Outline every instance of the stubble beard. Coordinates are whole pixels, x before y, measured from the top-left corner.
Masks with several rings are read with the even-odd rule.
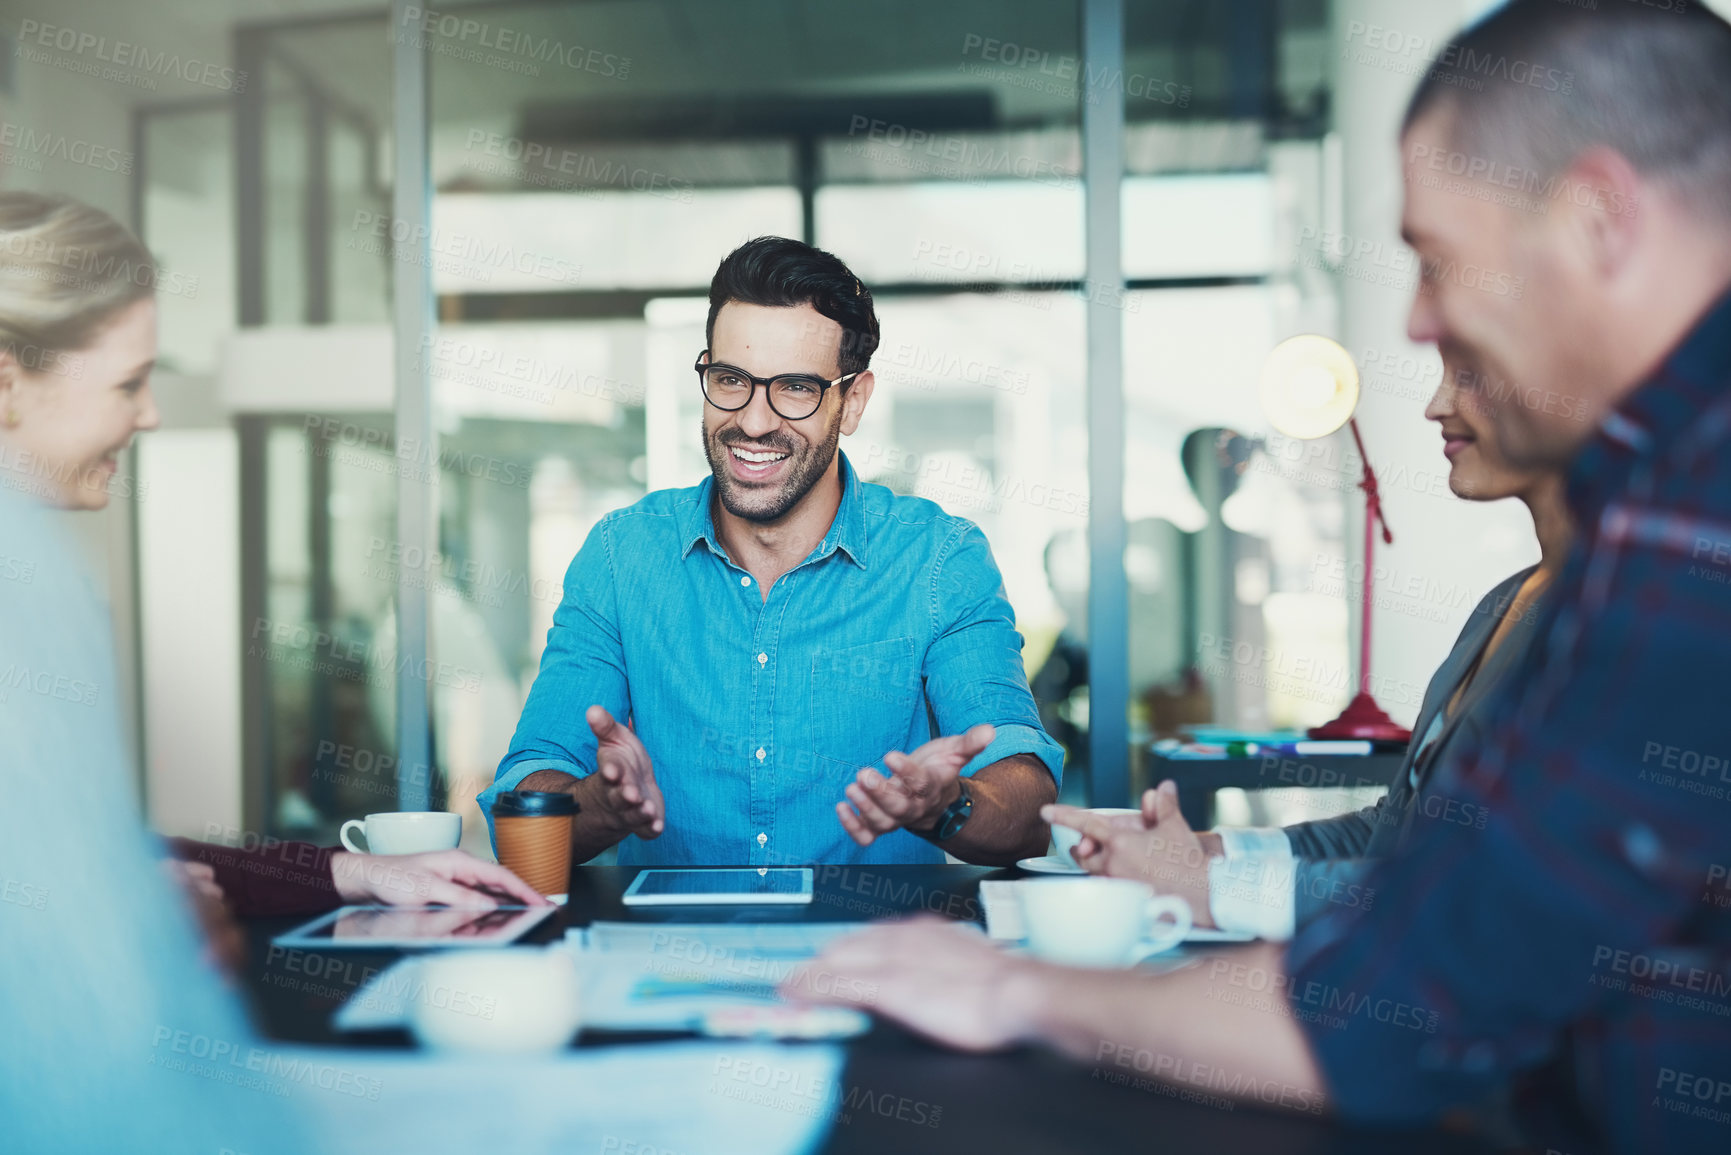
[[[839,416],[829,427],[824,441],[815,446],[791,437],[755,439],[755,444],[789,454],[785,479],[773,490],[741,486],[732,475],[728,442],[754,441],[736,433],[729,438],[726,428],[712,435],[707,428],[703,428],[703,442],[721,504],[732,515],[758,524],[772,524],[787,516],[811,491],[828,470],[838,451],[840,432]]]

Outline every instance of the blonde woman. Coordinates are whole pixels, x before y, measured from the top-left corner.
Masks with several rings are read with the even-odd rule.
[[[300,1131],[278,1100],[188,1076],[174,1041],[200,1038],[207,1059],[216,1040],[242,1048],[253,1043],[245,1019],[214,973],[199,982],[194,926],[153,862],[156,852],[135,806],[116,704],[119,688],[105,613],[57,510],[104,508],[120,451],[159,420],[147,379],[155,354],[154,264],[136,239],[105,215],[75,203],[15,192],[0,194],[0,556],[0,810],[0,871],[11,903],[0,914],[0,1022],[7,1024],[8,1044],[0,1049],[0,1079],[9,1101],[7,1146],[22,1150],[280,1150]]]
[[[63,523],[62,511],[101,510],[111,500],[120,456],[135,436],[160,422],[149,379],[156,355],[156,263],[136,238],[109,216],[72,200],[0,191],[0,899],[0,1017],[9,1037],[0,1051],[0,1086],[30,1109],[7,1112],[8,1150],[190,1150],[309,1151],[275,1097],[186,1073],[194,1059],[248,1052],[251,1029],[215,974],[198,983],[193,926],[153,862],[161,854],[137,810],[116,704],[120,693],[106,613]],[[191,843],[179,846],[184,856],[208,859],[186,879],[250,912],[334,907],[340,900],[490,903],[485,890],[531,904],[545,901],[505,870],[456,851],[404,858],[392,872],[367,871],[363,857],[309,847],[315,864],[288,881],[240,852]]]
[[[72,201],[24,193],[0,195],[0,484],[42,504],[67,510],[102,510],[111,500],[121,455],[137,434],[157,427],[160,417],[149,382],[156,355],[158,269],[148,252],[124,227],[98,211]],[[241,914],[300,913],[332,908],[342,901],[492,903],[487,891],[533,905],[544,901],[509,872],[456,851],[393,859],[390,872],[367,870],[365,856],[298,843],[281,843],[269,851],[249,852],[176,839],[170,848],[189,864],[187,877],[209,894],[213,883]]]

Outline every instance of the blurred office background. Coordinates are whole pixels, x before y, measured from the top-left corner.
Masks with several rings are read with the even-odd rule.
[[[1152,737],[1188,720],[1251,727],[1316,725],[1353,691],[1360,507],[1350,443],[1282,444],[1259,417],[1253,384],[1268,349],[1299,331],[1337,336],[1364,368],[1362,419],[1396,534],[1377,605],[1378,697],[1408,723],[1422,687],[1482,591],[1538,554],[1518,508],[1471,508],[1447,495],[1439,443],[1420,415],[1441,368],[1402,335],[1412,276],[1400,266],[1395,128],[1404,97],[1438,39],[1485,5],[1471,0],[1122,0],[1122,33],[1084,45],[1084,0],[584,0],[448,4],[405,22],[381,4],[310,0],[10,0],[0,40],[0,184],[78,195],[130,221],[182,282],[162,299],[161,431],[141,438],[131,461],[139,492],[84,528],[106,565],[147,805],[160,829],[199,836],[220,828],[328,838],[343,817],[396,807],[405,789],[462,811],[499,762],[535,673],[566,565],[597,518],[654,490],[704,477],[695,378],[709,274],[729,248],[759,233],[802,237],[846,259],[876,292],[884,333],[868,420],[843,447],[864,477],[931,499],[984,527],[1002,568],[1045,717],[1072,753],[1066,795],[1121,804]],[[429,276],[436,324],[407,339],[430,389],[433,441],[398,444],[393,286]],[[1090,451],[1089,407],[1107,389],[1119,399],[1122,572],[1091,574],[1101,471]],[[395,134],[425,124],[431,238],[419,245],[393,213]],[[1118,181],[1121,283],[1088,266],[1089,182]],[[428,757],[399,759],[398,678],[428,680]],[[1121,103],[1122,124],[1103,174],[1084,148],[1084,112],[1100,99]],[[404,474],[423,486],[437,544],[396,539]],[[405,39],[427,62],[424,102],[398,101],[394,82]],[[1121,373],[1088,351],[1102,309],[1121,322]],[[1129,649],[1101,670],[1089,624],[1091,598]],[[424,595],[427,627],[399,633],[398,598]],[[1088,757],[1104,701],[1115,720],[1105,766]]]

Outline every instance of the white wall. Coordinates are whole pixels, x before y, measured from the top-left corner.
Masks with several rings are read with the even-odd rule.
[[[144,705],[146,794],[150,824],[163,834],[204,838],[208,824],[239,828],[241,817],[240,661],[238,447],[232,430],[177,430],[158,432],[139,442],[139,469],[150,497],[139,506],[139,597],[142,626],[142,696]]]
[[[1378,541],[1375,565],[1388,567],[1391,581],[1425,583],[1431,594],[1395,600],[1400,610],[1377,609],[1372,620],[1372,666],[1378,700],[1396,720],[1409,725],[1416,715],[1419,694],[1448,651],[1478,598],[1496,582],[1539,558],[1526,508],[1513,500],[1487,504],[1462,501],[1435,482],[1447,472],[1437,428],[1421,416],[1428,396],[1442,376],[1435,347],[1414,345],[1404,336],[1412,293],[1366,280],[1378,267],[1374,257],[1352,264],[1339,280],[1342,305],[1342,342],[1360,364],[1367,384],[1357,413],[1371,461],[1381,475],[1384,509],[1396,540],[1391,548]],[[1356,245],[1371,244],[1382,257],[1406,251],[1399,235],[1402,189],[1397,137],[1404,108],[1429,55],[1422,49],[1408,56],[1366,49],[1360,25],[1373,25],[1443,45],[1457,29],[1490,6],[1481,0],[1337,0],[1334,12],[1336,63],[1335,119],[1343,150],[1344,204],[1342,231]],[[1425,367],[1418,381],[1396,381],[1364,363],[1370,350],[1395,353]],[[1350,543],[1362,543],[1362,502],[1354,500]],[[1355,653],[1358,615],[1353,613]],[[1426,618],[1434,610],[1443,621]]]
[[[1392,548],[1378,544],[1377,561],[1400,578],[1428,579],[1444,595],[1431,601],[1448,609],[1445,622],[1430,622],[1411,614],[1379,612],[1374,616],[1372,669],[1377,683],[1391,683],[1378,697],[1395,719],[1410,725],[1418,703],[1398,701],[1401,686],[1423,687],[1446,654],[1478,596],[1496,582],[1539,558],[1525,507],[1511,500],[1485,505],[1430,495],[1418,474],[1442,463],[1436,427],[1422,418],[1423,403],[1367,387],[1358,414],[1372,462],[1387,475],[1405,477],[1407,484],[1384,485],[1384,506],[1396,540]],[[1344,147],[1344,233],[1357,242],[1370,241],[1383,253],[1400,251],[1399,222],[1402,192],[1396,133],[1427,53],[1401,58],[1384,51],[1362,60],[1352,54],[1363,46],[1348,37],[1357,22],[1432,40],[1438,49],[1462,26],[1496,6],[1497,0],[1336,0],[1334,7],[1335,122]],[[1391,351],[1430,365],[1429,383],[1440,381],[1440,362],[1433,348],[1415,346],[1404,338],[1410,295],[1345,275],[1340,280],[1343,343],[1362,364],[1366,350]],[[1707,0],[1707,7],[1731,20],[1731,0]],[[1362,506],[1356,503],[1351,542],[1362,541]],[[1448,608],[1455,590],[1469,590],[1465,603]]]

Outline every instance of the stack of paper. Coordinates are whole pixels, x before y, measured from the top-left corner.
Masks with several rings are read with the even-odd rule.
[[[835,923],[719,924],[654,924],[598,922],[585,929],[568,932],[563,948],[573,950],[582,986],[583,1021],[586,1027],[615,1030],[695,1030],[711,1012],[746,1005],[768,1006],[782,1002],[776,988],[806,960],[815,956],[835,937],[861,929],[857,924]]]

